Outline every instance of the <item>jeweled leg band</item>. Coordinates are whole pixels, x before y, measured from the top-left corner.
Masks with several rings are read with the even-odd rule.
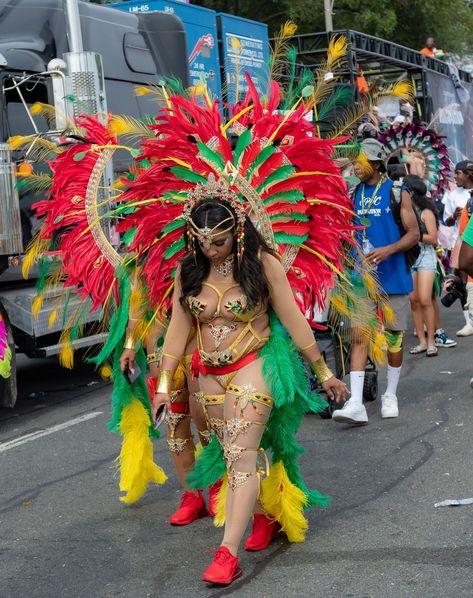
[[[243,409],[248,403],[252,403],[254,402],[265,405],[270,408],[273,406],[274,402],[273,398],[268,395],[258,392],[250,385],[244,386],[239,386],[231,384],[227,387],[227,392],[241,398],[240,401],[243,400],[244,404]]]

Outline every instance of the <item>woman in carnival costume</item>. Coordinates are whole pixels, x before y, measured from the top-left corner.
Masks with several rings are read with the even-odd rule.
[[[328,498],[305,486],[297,460],[302,451],[294,437],[305,412],[322,410],[326,403],[309,390],[307,373],[301,355],[306,358],[329,395],[345,398],[347,386],[334,378],[322,358],[303,314],[329,300],[333,310],[345,317],[359,308],[356,285],[365,284],[368,294],[379,302],[378,287],[370,271],[362,271],[353,284],[345,270],[364,267],[354,241],[351,204],[333,156],[339,139],[320,139],[316,128],[305,117],[328,92],[335,77],[328,77],[346,54],[345,40],[333,38],[325,66],[313,87],[309,85],[311,73],[283,99],[279,85],[273,81],[262,98],[249,77],[246,99],[229,107],[229,118],[223,121],[220,104],[206,96],[188,95],[174,85],[157,90],[166,103],[153,124],[138,123],[127,117],[111,116],[104,121],[87,116],[76,121],[63,148],[42,143],[56,157],[50,163],[53,174],[49,198],[36,206],[44,223],[25,260],[25,273],[38,256],[49,254],[42,262],[36,309],[48,285],[65,280],[66,289],[92,301],[92,309],[102,309],[109,336],[95,363],[113,359],[113,414],[110,427],[124,437],[120,456],[122,500],[128,504],[141,498],[149,483],[163,484],[167,476],[153,461],[151,437],[158,435],[152,419],[160,404],[166,405],[169,417],[176,413],[170,392],[179,386],[176,374],[193,333],[196,345],[190,369],[197,378],[213,436],[200,455],[186,483],[195,490],[220,482],[215,524],[226,524],[224,541],[203,579],[228,584],[240,574],[236,552],[256,503],[252,534],[245,545],[250,550],[264,549],[280,528],[292,542],[303,541],[308,524],[303,511],[313,505],[327,506]],[[152,329],[172,313],[164,344],[156,397],[152,409],[144,374],[128,385],[121,371],[128,363],[123,359],[125,344],[143,373],[146,365],[145,345],[151,355],[157,351]],[[140,148],[130,148],[136,165],[114,185],[114,206],[102,214],[98,196],[102,175],[115,150],[126,148],[119,137],[139,136]],[[90,307],[86,304],[65,317],[62,363],[72,366],[71,341],[78,337]],[[100,225],[107,218],[117,220],[125,253],[116,253]],[[364,330],[371,337],[371,312]],[[374,335],[376,350],[381,353],[378,334]],[[24,139],[16,139],[16,148],[27,143]],[[272,452],[272,465],[267,461],[266,452]],[[51,255],[60,255],[61,261],[50,260]]]

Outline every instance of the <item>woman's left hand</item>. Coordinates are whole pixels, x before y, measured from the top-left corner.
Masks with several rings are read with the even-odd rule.
[[[334,377],[333,377],[328,380],[322,384],[323,389],[324,389],[330,399],[338,403],[346,401],[350,393],[346,384],[342,381]]]

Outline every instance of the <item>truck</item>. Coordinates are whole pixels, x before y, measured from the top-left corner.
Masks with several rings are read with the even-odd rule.
[[[118,11],[108,7],[75,0],[0,0],[0,262],[0,315],[6,330],[8,345],[12,352],[10,377],[0,377],[0,406],[13,407],[17,399],[16,354],[21,352],[30,357],[47,357],[60,353],[59,339],[62,327],[61,311],[66,306],[59,306],[58,317],[53,325],[49,324],[51,311],[57,304],[60,288],[48,291],[40,311],[35,318],[33,306],[36,295],[34,275],[26,281],[21,276],[22,255],[35,227],[31,206],[39,197],[19,192],[14,170],[26,157],[11,150],[7,140],[14,135],[31,135],[54,139],[64,126],[60,113],[72,118],[87,109],[92,113],[119,113],[141,118],[157,112],[157,105],[146,96],[136,96],[133,87],[160,83],[165,76],[172,76],[189,85],[189,72],[186,36],[181,20],[173,14],[161,12],[145,15]],[[56,106],[58,115],[52,123],[31,114],[30,107],[37,101]],[[128,158],[118,155],[105,175],[108,184],[115,173],[126,170]],[[92,333],[74,342],[74,348],[90,347],[101,342],[104,336]],[[91,325],[99,316],[93,312],[89,314]]]

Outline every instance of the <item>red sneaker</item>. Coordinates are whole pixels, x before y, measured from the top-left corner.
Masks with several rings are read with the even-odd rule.
[[[222,480],[220,479],[209,487],[209,506],[208,510],[211,517],[215,517],[216,513],[216,507],[217,497],[219,492],[222,485]]]
[[[202,576],[202,580],[211,583],[223,585],[228,585],[238,578],[242,575],[242,571],[238,563],[238,558],[232,555],[229,549],[221,545],[215,553],[214,559]]]
[[[266,549],[279,532],[281,528],[280,524],[275,520],[269,518],[263,514],[254,514],[252,533],[247,539],[244,545],[245,550],[250,551],[260,551]]]
[[[169,522],[173,525],[187,525],[200,518],[207,516],[208,514],[202,493],[199,489],[198,494],[186,490],[184,491],[179,509],[171,515]]]

